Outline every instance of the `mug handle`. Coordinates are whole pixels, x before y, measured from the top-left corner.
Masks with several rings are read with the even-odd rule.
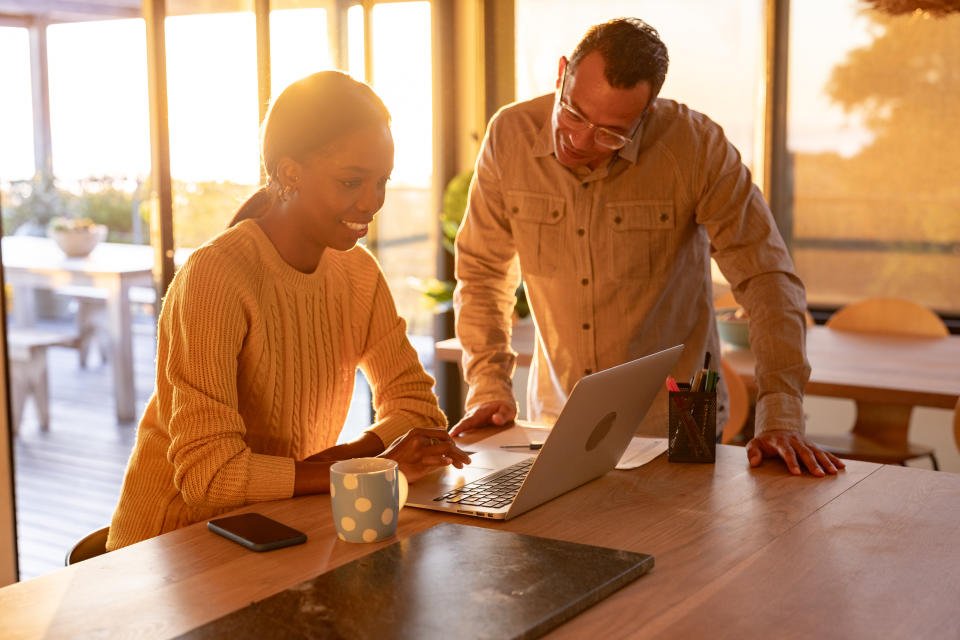
[[[398,468],[396,471],[399,485],[398,488],[399,497],[398,506],[398,510],[403,508],[406,502],[408,494],[408,482],[404,474]]]

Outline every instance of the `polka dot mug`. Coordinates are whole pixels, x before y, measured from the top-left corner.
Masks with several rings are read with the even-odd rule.
[[[407,481],[403,473],[399,471],[397,462],[389,459],[372,457],[346,460],[333,464],[330,469],[330,491],[333,516],[338,537],[346,542],[374,542],[395,536],[399,511],[405,503],[407,495]]]

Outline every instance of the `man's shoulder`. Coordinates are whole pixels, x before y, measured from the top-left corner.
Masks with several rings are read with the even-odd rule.
[[[647,119],[644,136],[652,141],[690,140],[691,142],[724,134],[721,126],[704,113],[692,109],[686,104],[668,98],[658,98],[655,103]]]
[[[491,120],[491,127],[512,131],[527,130],[536,133],[546,124],[549,119],[553,103],[553,94],[546,94],[532,99],[511,103],[500,108]]]

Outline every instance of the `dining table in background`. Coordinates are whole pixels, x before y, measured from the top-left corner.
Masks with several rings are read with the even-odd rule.
[[[956,554],[956,532],[960,527],[960,475],[850,460],[845,471],[824,479],[791,476],[780,461],[771,460],[751,470],[742,447],[718,445],[716,464],[671,463],[662,455],[638,469],[611,472],[510,521],[494,521],[410,508],[401,510],[397,538],[370,544],[346,543],[336,538],[328,495],[307,496],[246,506],[239,511],[257,511],[307,533],[307,543],[264,553],[255,553],[207,530],[202,522],[0,589],[0,623],[5,638],[63,637],[166,638],[178,636],[437,524],[450,522],[654,555],[654,569],[550,632],[548,638],[761,637],[840,637],[849,639],[887,637],[956,637],[960,624],[956,595],[960,590],[960,554]],[[481,637],[488,629],[466,614],[459,628],[440,630],[444,637]],[[325,611],[319,602],[290,615],[322,615],[328,627],[350,612]],[[362,600],[365,589],[383,589],[382,584],[355,584],[356,598]],[[510,584],[489,598],[510,597]],[[457,575],[449,575],[449,589],[457,590]],[[431,602],[423,602],[418,612],[427,616]]]
[[[960,396],[960,334],[937,338],[906,337],[843,331],[819,325],[808,328],[806,349],[812,372],[804,392],[809,395],[845,398],[867,403],[891,403],[953,410]],[[751,350],[724,344],[722,356],[744,380],[748,387],[755,388],[755,359]],[[514,328],[512,347],[518,353],[517,366],[529,366],[534,348],[534,329],[532,323],[521,323]],[[435,343],[435,353],[438,360],[459,363],[463,348],[456,337]]]
[[[132,330],[131,287],[154,288],[153,267],[154,258],[152,246],[101,242],[87,257],[67,257],[50,238],[26,236],[7,236],[2,238],[2,259],[6,283],[12,287],[14,297],[12,317],[16,326],[28,327],[36,322],[35,290],[80,286],[94,288],[105,292],[112,361],[115,406],[118,421],[127,422],[137,418],[137,410],[135,397]]]
[[[805,390],[805,394],[853,399],[862,402],[890,403],[948,409],[954,408],[960,395],[960,334],[934,338],[897,336],[846,331],[819,326],[808,327],[806,349],[811,368],[811,375]],[[754,372],[755,360],[751,349],[727,348],[722,355],[743,378],[748,387],[755,387]]]

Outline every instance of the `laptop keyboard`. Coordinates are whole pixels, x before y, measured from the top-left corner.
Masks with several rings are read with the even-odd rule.
[[[512,502],[536,457],[530,457],[509,466],[496,473],[466,484],[442,495],[434,500],[465,505],[495,508],[506,506]]]

